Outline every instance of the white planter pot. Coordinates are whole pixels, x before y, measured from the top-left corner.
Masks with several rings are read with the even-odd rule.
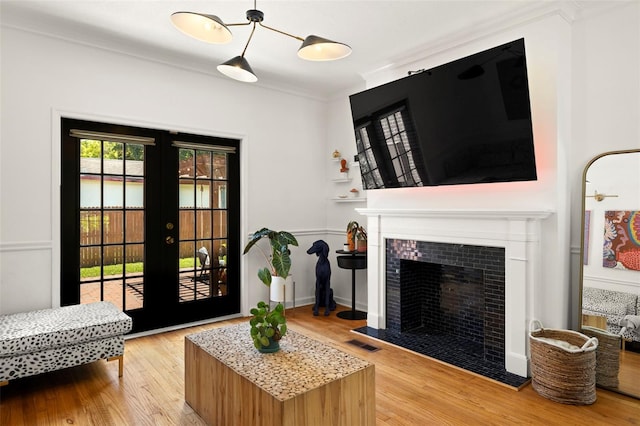
[[[270,301],[283,302],[285,299],[285,279],[281,277],[276,276],[272,276],[272,279],[270,287]]]

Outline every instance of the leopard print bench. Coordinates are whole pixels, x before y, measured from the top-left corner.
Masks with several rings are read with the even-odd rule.
[[[79,365],[103,359],[119,361],[119,377],[123,375],[124,334],[132,330],[132,319],[109,302],[96,302],[88,304],[68,306],[0,316],[0,386],[5,385],[11,380]]]

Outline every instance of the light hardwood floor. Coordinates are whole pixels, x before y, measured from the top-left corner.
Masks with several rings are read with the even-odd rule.
[[[348,321],[337,318],[334,311],[329,317],[313,317],[309,305],[286,311],[290,328],[374,363],[376,374],[376,416],[378,425],[460,425],[499,424],[592,425],[640,425],[640,401],[604,390],[597,389],[597,402],[589,406],[572,406],[555,403],[539,396],[529,385],[518,391],[409,352],[351,332],[352,328],[365,325],[365,321]],[[65,370],[17,380],[0,389],[0,425],[201,425],[205,424],[184,401],[184,335],[247,319],[237,319],[229,321],[127,340],[124,361],[124,376],[119,379],[117,362],[98,362]],[[352,338],[381,348],[373,353],[348,343]]]

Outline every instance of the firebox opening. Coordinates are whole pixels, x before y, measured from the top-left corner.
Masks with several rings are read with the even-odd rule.
[[[400,260],[400,331],[414,335],[432,336],[458,346],[459,350],[484,358],[484,320],[485,304],[484,271],[480,269],[407,260]]]

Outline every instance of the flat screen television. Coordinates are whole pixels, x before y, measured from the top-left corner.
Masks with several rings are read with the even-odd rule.
[[[524,39],[520,39],[431,69],[418,71],[398,80],[349,96],[356,138],[357,154],[364,189],[371,189],[466,184],[537,180]]]

